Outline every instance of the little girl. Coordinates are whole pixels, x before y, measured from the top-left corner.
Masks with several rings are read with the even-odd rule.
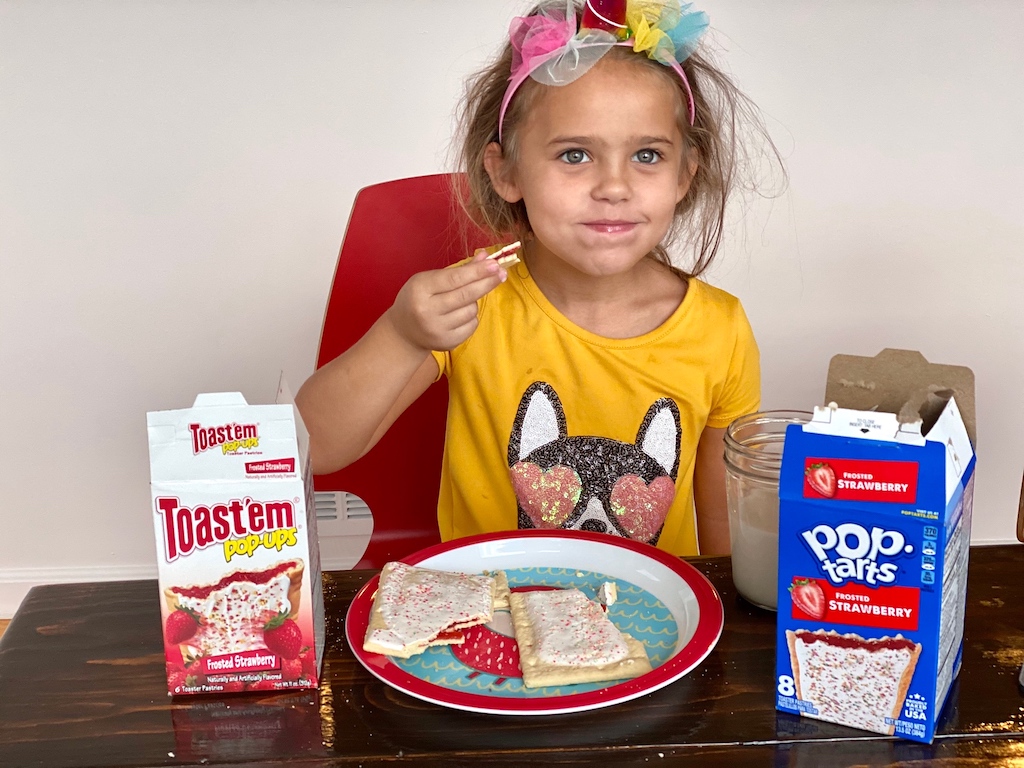
[[[438,514],[442,539],[515,528],[570,528],[602,532],[648,542],[680,556],[729,552],[722,437],[730,421],[759,408],[759,353],[739,300],[696,279],[716,255],[734,163],[736,114],[746,103],[727,78],[694,50],[708,20],[673,0],[588,0],[581,11],[570,1],[544,5],[512,23],[509,40],[496,62],[471,81],[463,111],[462,163],[469,183],[464,204],[472,219],[505,242],[521,240],[520,262],[506,270],[484,252],[450,268],[416,274],[403,286],[394,303],[355,346],[313,374],[296,398],[310,433],[314,472],[333,472],[368,452],[401,413],[443,374],[449,378],[450,395]],[[675,234],[686,234],[695,257],[688,272],[673,267],[664,248]]]

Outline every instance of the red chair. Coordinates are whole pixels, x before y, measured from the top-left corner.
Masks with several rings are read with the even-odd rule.
[[[343,241],[323,325],[317,362],[318,369],[354,344],[389,306],[406,280],[416,272],[444,267],[471,254],[474,249],[494,241],[470,223],[453,198],[452,181],[462,182],[461,177],[444,174],[396,180],[364,188],[357,194]],[[314,478],[316,492],[346,491],[361,497],[373,514],[373,530],[368,546],[356,568],[380,568],[385,564],[440,541],[436,513],[447,404],[447,382],[443,380],[434,385],[400,417],[369,453],[341,471]]]

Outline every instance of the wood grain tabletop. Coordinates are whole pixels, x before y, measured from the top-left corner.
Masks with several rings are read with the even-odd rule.
[[[719,644],[696,670],[665,688],[610,708],[564,715],[499,716],[457,711],[414,699],[376,680],[359,664],[344,642],[344,616],[357,590],[374,574],[368,571],[324,573],[328,644],[320,690],[300,693],[244,694],[172,699],[166,695],[157,582],[151,581],[55,585],[33,588],[0,641],[0,767],[75,768],[107,766],[390,766],[398,762],[421,766],[623,765],[706,766],[743,765],[797,766],[892,765],[1024,765],[1024,698],[1017,686],[1017,672],[1024,660],[1024,544],[971,548],[963,668],[940,720],[939,735],[932,745],[912,743],[774,711],[775,615],[748,605],[735,595],[729,558],[691,559],[722,595],[726,622]]]

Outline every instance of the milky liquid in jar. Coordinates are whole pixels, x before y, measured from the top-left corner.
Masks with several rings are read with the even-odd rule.
[[[734,583],[739,594],[748,601],[762,608],[775,610],[777,603],[778,544],[779,516],[778,484],[786,426],[793,423],[806,423],[812,414],[798,411],[767,411],[748,415],[735,420],[726,430],[725,447],[726,479]]]

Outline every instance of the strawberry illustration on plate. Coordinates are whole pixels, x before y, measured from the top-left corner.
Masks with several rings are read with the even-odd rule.
[[[837,487],[835,472],[827,462],[815,462],[808,467],[805,472],[808,483],[813,490],[820,495],[826,498],[834,498]]]
[[[816,581],[804,578],[795,577],[789,589],[793,605],[805,614],[813,619],[818,620],[824,619],[826,609],[824,592],[822,588]]]
[[[495,685],[501,685],[508,678],[521,678],[522,674],[519,661],[519,650],[513,634],[510,614],[505,610],[495,611],[491,624],[485,625],[478,625],[462,630],[465,637],[464,644],[450,646],[452,654],[461,662],[474,670],[468,677],[473,678],[483,673],[496,676]]]

